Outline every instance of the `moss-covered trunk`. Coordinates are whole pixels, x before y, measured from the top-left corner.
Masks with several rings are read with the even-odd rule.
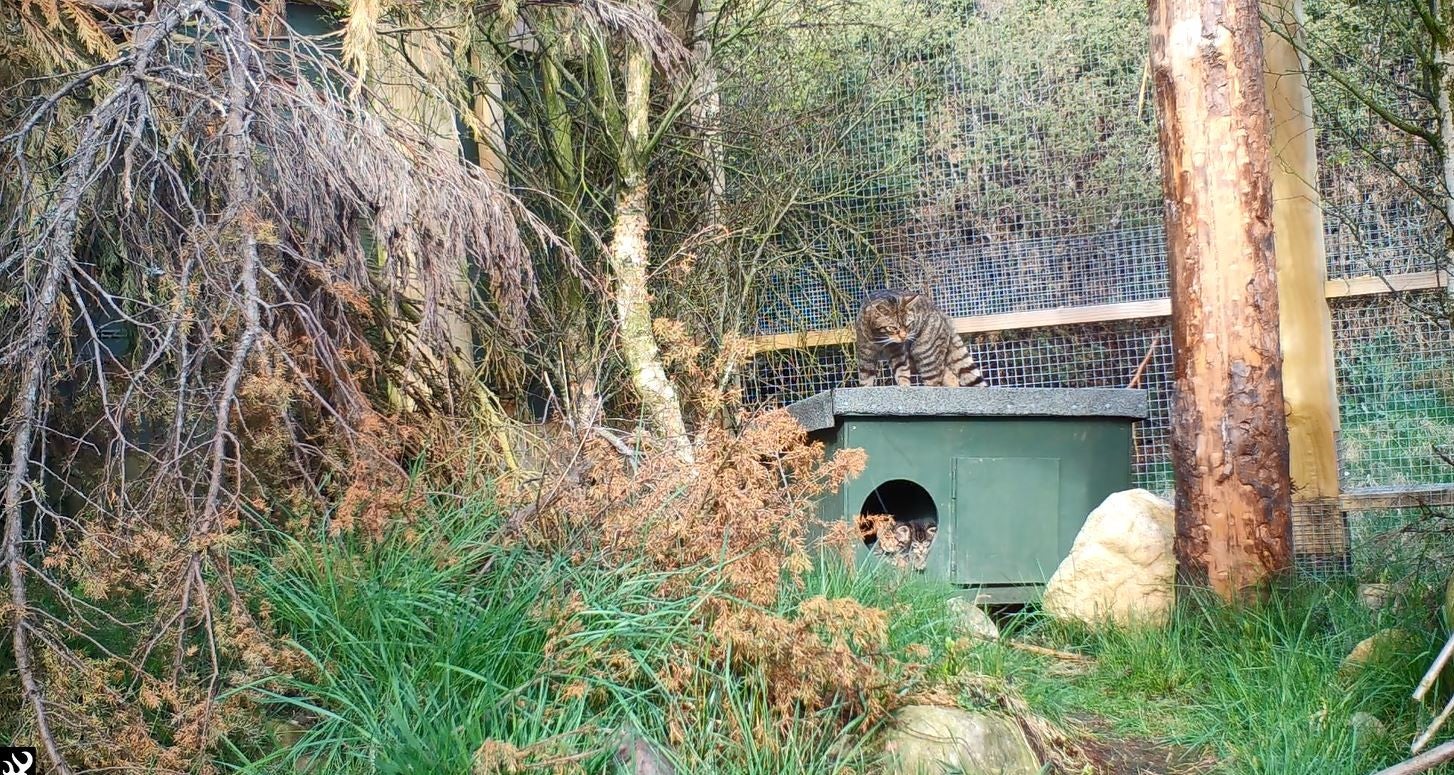
[[[623,67],[624,88],[621,106],[621,139],[618,163],[619,176],[610,246],[607,252],[622,353],[642,407],[643,420],[681,457],[689,461],[692,455],[676,390],[665,372],[653,330],[648,280],[649,254],[649,195],[646,167],[649,154],[649,125],[651,61],[647,51],[634,41],[627,44]]]

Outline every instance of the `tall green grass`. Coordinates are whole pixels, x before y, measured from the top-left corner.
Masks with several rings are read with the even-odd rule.
[[[390,773],[469,773],[481,743],[495,741],[565,759],[589,772],[614,772],[609,738],[625,724],[654,741],[665,740],[670,716],[682,739],[671,753],[682,772],[709,775],[826,774],[869,764],[865,720],[834,706],[781,725],[769,706],[768,678],[703,660],[695,666],[707,687],[685,716],[666,712],[674,703],[662,680],[669,651],[705,648],[696,610],[711,589],[671,597],[660,593],[668,575],[629,565],[583,562],[590,548],[577,547],[572,558],[492,542],[500,519],[487,502],[435,505],[413,530],[367,545],[344,539],[298,541],[276,536],[269,551],[239,557],[246,597],[309,656],[315,671],[248,688],[271,719],[299,721],[295,741],[271,732],[276,723],[231,736],[221,763],[241,772]],[[1351,581],[1302,581],[1252,606],[1228,609],[1198,595],[1185,596],[1165,630],[1091,629],[1054,622],[1030,609],[1006,621],[1006,636],[1093,655],[1089,669],[1066,672],[1053,660],[998,645],[951,651],[945,641],[954,634],[945,603],[954,590],[880,570],[861,571],[824,561],[797,583],[785,579],[776,609],[788,613],[811,597],[850,598],[891,612],[888,650],[907,661],[913,643],[928,649],[929,680],[966,670],[1001,677],[1038,712],[1070,727],[1095,719],[1117,735],[1194,749],[1216,760],[1220,772],[1331,775],[1363,774],[1400,759],[1422,717],[1407,695],[1441,637],[1427,612],[1405,608],[1371,613],[1359,604]],[[631,678],[611,677],[586,660],[546,659],[551,623],[541,606],[575,597],[579,628],[563,641],[585,653],[623,652],[634,666]],[[1354,673],[1339,673],[1339,663],[1358,641],[1381,628],[1398,626],[1416,636],[1402,651]],[[1352,718],[1369,712],[1388,725],[1383,735],[1355,727]],[[586,691],[560,691],[578,681]]]
[[[491,542],[500,521],[489,503],[437,506],[414,529],[369,546],[345,539],[302,542],[278,536],[271,551],[239,557],[251,581],[245,593],[311,659],[315,672],[245,689],[263,703],[269,718],[298,720],[301,733],[292,742],[264,727],[231,737],[223,764],[242,772],[392,773],[469,773],[480,744],[491,741],[558,752],[592,772],[612,772],[609,737],[623,723],[640,730],[649,739],[664,740],[668,697],[659,678],[668,649],[702,645],[694,614],[709,590],[672,598],[658,593],[668,576],[637,567],[596,564]],[[685,773],[828,773],[867,756],[860,743],[861,719],[839,718],[834,707],[801,724],[779,725],[772,718],[762,675],[734,675],[724,666],[702,663],[713,689],[685,730],[686,742],[673,753]],[[949,629],[944,603],[950,591],[889,576],[854,572],[826,562],[795,584],[785,582],[778,608],[786,612],[815,595],[852,598],[893,609],[889,648],[901,652],[913,643],[942,646]],[[625,652],[636,667],[634,680],[614,679],[583,663],[577,667],[544,658],[551,620],[540,607],[573,595],[579,600],[581,629],[567,639],[580,649]],[[562,693],[558,688],[575,679],[588,687],[584,693]],[[745,739],[736,729],[761,729],[765,732]]]
[[[1092,655],[1094,664],[1082,674],[1052,670],[1052,661],[999,647],[979,650],[967,667],[1007,678],[1037,710],[1063,722],[1109,721],[1116,734],[1194,749],[1217,761],[1216,772],[1288,775],[1363,775],[1404,758],[1421,714],[1408,696],[1441,639],[1426,612],[1413,610],[1372,612],[1358,604],[1353,582],[1302,579],[1258,604],[1228,608],[1200,594],[1185,595],[1167,629],[1092,629],[1058,623],[1032,611],[1013,618],[1008,635]],[[1415,637],[1361,669],[1340,672],[1340,663],[1358,641],[1385,627],[1401,627]],[[1354,725],[1353,716],[1359,712],[1372,714],[1387,726],[1382,734]]]

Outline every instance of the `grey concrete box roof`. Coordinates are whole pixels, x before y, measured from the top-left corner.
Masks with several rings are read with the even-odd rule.
[[[832,389],[789,405],[788,412],[809,431],[834,427],[837,417],[942,417],[946,416],[1023,417],[1116,417],[1144,419],[1148,413],[1146,392],[1141,390],[1102,388],[967,388],[963,387],[883,386]]]

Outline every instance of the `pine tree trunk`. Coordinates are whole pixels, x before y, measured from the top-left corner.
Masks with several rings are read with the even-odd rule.
[[[1178,562],[1187,581],[1208,585],[1227,600],[1290,566],[1290,501],[1288,440],[1282,397],[1267,114],[1257,0],[1153,0],[1151,7],[1152,60],[1158,103],[1172,304],[1175,387],[1172,412],[1172,456],[1176,474]]]
[[[637,43],[629,42],[625,59],[622,136],[618,166],[619,176],[611,243],[607,256],[614,283],[614,293],[622,351],[649,428],[662,438],[679,457],[690,462],[692,456],[676,391],[665,373],[653,331],[648,287],[649,229],[646,159],[649,128],[651,63],[648,53]]]

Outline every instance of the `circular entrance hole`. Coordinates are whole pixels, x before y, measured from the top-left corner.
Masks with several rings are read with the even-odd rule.
[[[916,525],[920,527],[937,527],[937,510],[932,497],[923,487],[914,482],[902,478],[882,483],[866,497],[861,507],[859,517],[860,532],[866,545],[873,546],[877,540],[877,535],[872,528],[872,521],[867,518],[876,515],[887,515],[892,517],[895,523]]]

